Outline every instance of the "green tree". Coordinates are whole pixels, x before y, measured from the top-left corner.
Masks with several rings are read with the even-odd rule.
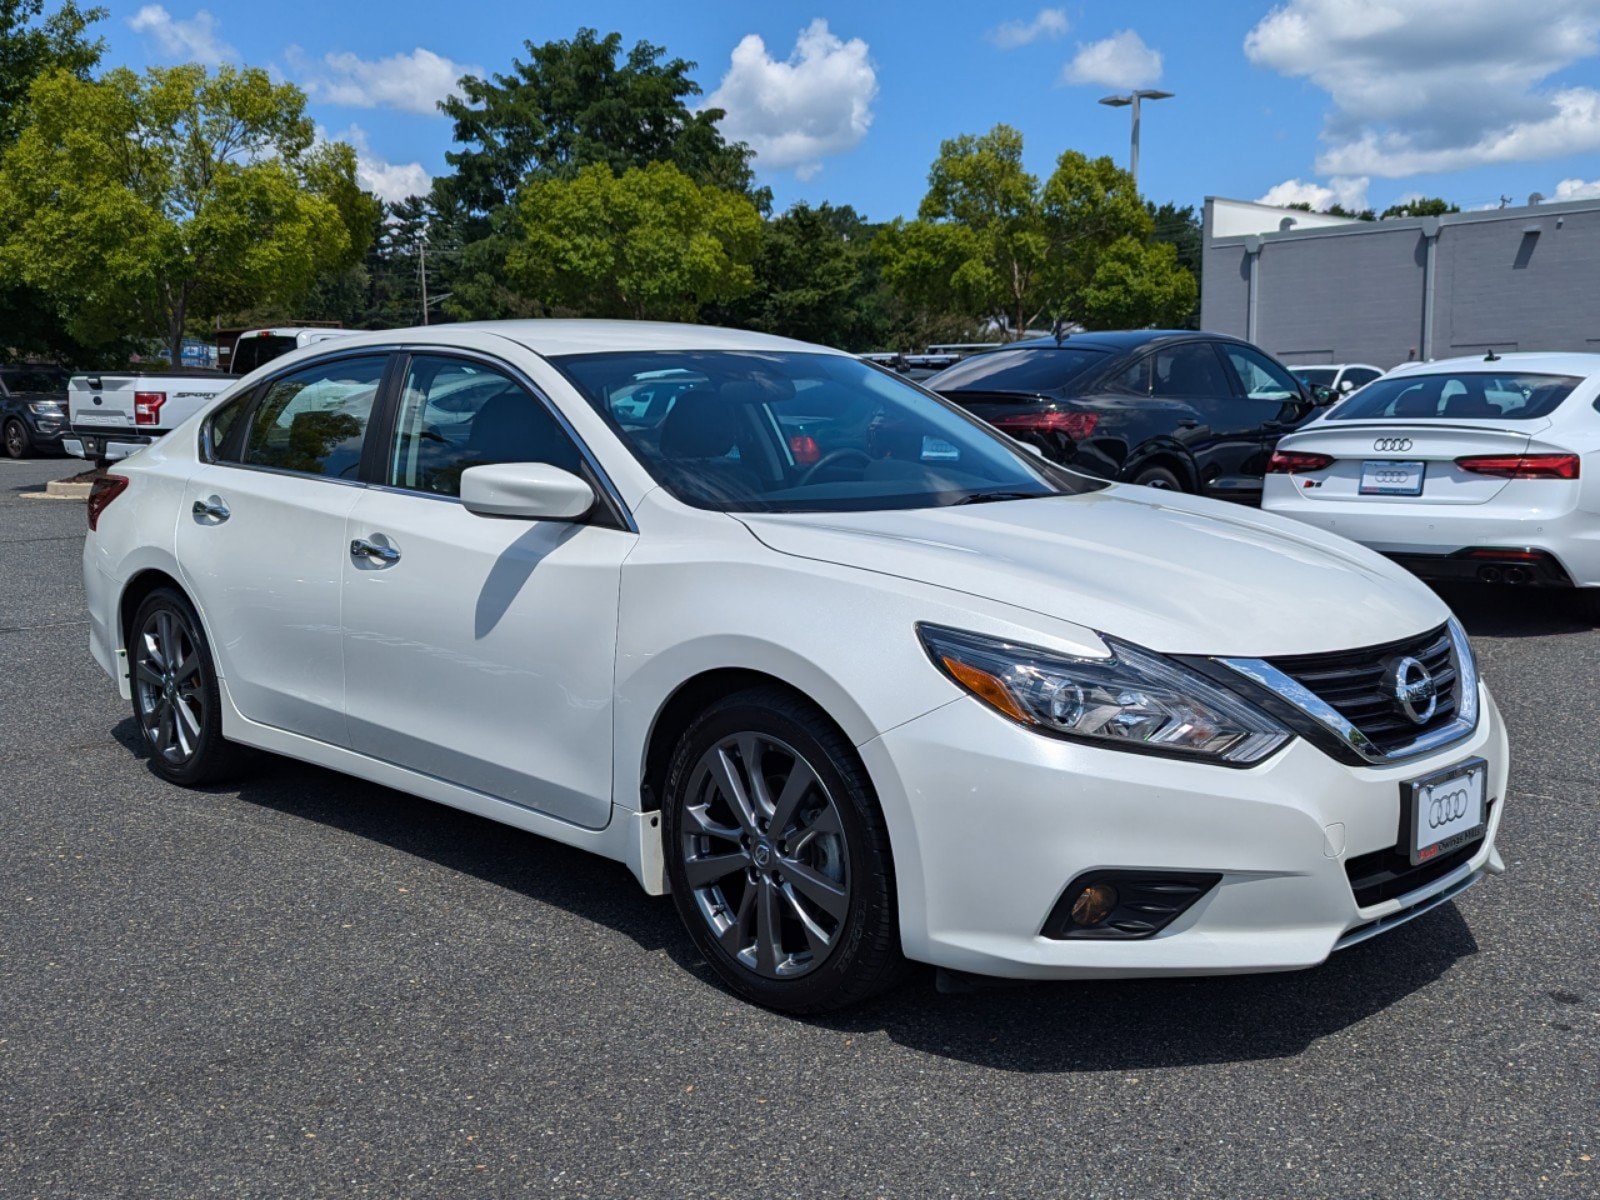
[[[84,79],[98,63],[103,49],[101,39],[88,37],[88,26],[106,16],[102,8],[81,9],[71,0],[46,13],[44,0],[0,0],[0,155],[13,143],[25,120],[25,102],[35,79],[60,69]],[[77,362],[93,355],[67,333],[64,321],[51,298],[0,271],[0,353],[6,348],[21,354],[43,354]]]
[[[1147,200],[1146,207],[1152,222],[1152,241],[1170,243],[1175,249],[1177,265],[1190,273],[1195,281],[1197,297],[1203,282],[1203,235],[1200,215],[1193,206],[1179,207],[1169,201],[1158,206]],[[1199,328],[1199,299],[1181,324],[1185,327]]]
[[[1120,238],[1099,255],[1093,274],[1083,289],[1077,318],[1087,329],[1109,329],[1150,327],[1180,327],[1190,318],[1199,297],[1195,276],[1178,266],[1176,246],[1165,242],[1142,242],[1132,237]]]
[[[673,164],[657,162],[616,173],[603,163],[585,167],[570,179],[531,179],[523,188],[516,203],[520,235],[509,250],[507,264],[512,280],[543,303],[585,315],[692,320],[703,304],[729,301],[749,291],[755,279],[750,264],[759,249],[762,219],[754,204],[742,194],[696,182]]]
[[[508,204],[527,178],[573,178],[586,167],[602,163],[617,173],[654,162],[671,162],[696,182],[749,193],[752,186],[751,151],[741,143],[728,144],[717,127],[722,109],[692,109],[688,103],[702,91],[689,74],[696,64],[677,58],[662,62],[665,48],[640,41],[619,64],[622,35],[583,28],[571,41],[525,42],[529,61],[513,59],[511,73],[483,79],[467,75],[460,82],[462,94],[442,101],[439,108],[454,121],[454,139],[463,149],[445,155],[455,172],[450,186],[471,211],[486,214]]]
[[[1110,311],[1104,290],[1135,268],[1165,274],[1180,272],[1173,255],[1130,253],[1123,242],[1142,247],[1150,238],[1153,223],[1129,176],[1104,157],[1091,159],[1073,150],[1063,153],[1043,185],[1022,166],[1022,135],[1003,124],[982,137],[965,136],[945,142],[929,176],[929,190],[915,222],[898,222],[885,230],[880,243],[885,276],[904,302],[931,310],[997,321],[1020,336],[1039,319],[1088,320],[1091,287],[1097,287],[1094,311]],[[1158,277],[1141,283],[1121,307],[1131,324],[1146,324],[1170,311],[1163,305],[1144,313],[1132,302],[1140,296],[1153,300],[1183,285]],[[1112,274],[1100,276],[1101,266],[1113,247],[1120,247]]]
[[[12,272],[72,313],[72,332],[90,342],[133,332],[162,337],[176,362],[190,321],[298,299],[323,270],[360,261],[371,210],[354,181],[355,151],[340,143],[316,144],[299,89],[273,83],[264,70],[222,68],[214,76],[198,65],[151,69],[143,76],[121,68],[92,83],[61,70],[36,81],[28,96],[29,121],[0,162],[0,271]]]
[[[1457,205],[1437,197],[1421,197],[1389,206],[1381,214],[1380,219],[1412,217],[1435,217],[1462,211]]]

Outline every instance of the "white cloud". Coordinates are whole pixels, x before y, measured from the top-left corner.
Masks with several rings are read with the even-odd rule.
[[[351,52],[328,53],[319,60],[310,61],[298,47],[290,47],[286,55],[303,88],[311,98],[330,104],[362,108],[386,107],[414,113],[436,114],[438,102],[455,91],[457,81],[464,75],[483,75],[483,68],[458,63],[424,48],[375,60],[363,59]]]
[[[1367,192],[1370,181],[1367,177],[1350,178],[1334,177],[1326,186],[1296,178],[1275,185],[1256,201],[1262,204],[1284,206],[1305,203],[1317,211],[1323,211],[1335,203],[1347,210],[1358,212],[1368,207]]]
[[[341,133],[331,135],[319,129],[318,134],[326,140],[342,141],[351,145],[357,153],[357,180],[360,185],[386,201],[398,201],[412,195],[426,195],[431,188],[432,176],[420,162],[392,163],[373,153],[366,131],[353,123]]]
[[[1587,182],[1577,178],[1561,180],[1556,186],[1553,198],[1557,202],[1600,198],[1600,179]]]
[[[145,5],[125,22],[134,33],[148,35],[163,54],[213,67],[238,56],[237,51],[219,37],[220,22],[205,9],[198,10],[191,19],[175,19],[163,5]]]
[[[818,18],[799,34],[793,52],[782,62],[771,57],[760,35],[744,36],[732,53],[730,67],[706,105],[727,111],[720,128],[728,139],[747,142],[758,154],[758,166],[794,169],[799,179],[809,179],[821,169],[821,158],[852,149],[863,139],[872,121],[871,105],[879,89],[866,42],[856,37],[845,42],[830,31],[826,19]]]
[[[1018,48],[1040,40],[1059,38],[1069,30],[1069,21],[1063,8],[1045,8],[1038,11],[1031,21],[1014,20],[1003,22],[985,36],[999,48],[1006,50]]]
[[[1163,59],[1161,53],[1146,45],[1136,32],[1130,29],[1118,32],[1107,38],[1088,44],[1080,44],[1077,55],[1062,69],[1061,82],[1073,84],[1096,84],[1117,88],[1138,88],[1157,82],[1162,75]]]
[[[1332,102],[1316,167],[1319,174],[1404,176],[1600,150],[1600,91],[1588,86],[1547,84],[1553,75],[1600,52],[1600,0],[1405,0],[1289,0],[1269,13],[1248,34],[1243,48],[1252,62],[1290,76],[1303,77],[1328,92]]]

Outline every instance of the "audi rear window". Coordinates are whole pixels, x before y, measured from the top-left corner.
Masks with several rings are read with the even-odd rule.
[[[1582,381],[1580,377],[1514,372],[1459,372],[1402,376],[1376,380],[1336,407],[1326,419],[1332,421],[1395,418],[1418,420],[1527,420],[1549,416]]]
[[[1082,347],[1041,346],[992,351],[971,356],[924,382],[924,386],[941,393],[965,391],[1037,394],[1058,390],[1093,366],[1106,361],[1103,352]]]

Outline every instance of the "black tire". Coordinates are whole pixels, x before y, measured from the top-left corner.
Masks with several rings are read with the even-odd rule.
[[[134,716],[153,771],[166,780],[189,788],[222,782],[238,769],[244,758],[244,749],[223,739],[220,694],[213,658],[197,615],[184,596],[171,588],[158,588],[142,601],[129,628],[128,657]]]
[[[7,456],[13,459],[21,459],[27,456],[31,448],[31,438],[26,427],[21,420],[13,418],[5,422],[3,434],[3,449]]]
[[[1137,485],[1163,490],[1182,492],[1186,490],[1178,476],[1168,468],[1151,465],[1143,468],[1135,474],[1131,482]]]
[[[664,849],[672,896],[693,941],[723,982],[735,993],[759,1005],[792,1014],[815,1013],[853,1005],[895,984],[905,967],[900,947],[892,857],[887,830],[867,774],[850,743],[815,708],[781,687],[760,687],[717,701],[688,728],[673,753],[664,794]],[[739,790],[753,791],[744,763],[751,745],[763,779],[753,809],[767,814],[749,825],[735,815],[711,764],[721,747]]]

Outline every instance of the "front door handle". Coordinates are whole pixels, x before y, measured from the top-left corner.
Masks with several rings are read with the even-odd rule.
[[[350,555],[357,560],[365,559],[370,562],[387,566],[398,562],[401,557],[400,551],[391,545],[378,543],[365,539],[353,539],[350,545]]]
[[[208,518],[218,523],[224,522],[231,516],[231,512],[219,496],[213,495],[204,499],[197,499],[193,502],[192,509],[193,515],[200,518]]]

